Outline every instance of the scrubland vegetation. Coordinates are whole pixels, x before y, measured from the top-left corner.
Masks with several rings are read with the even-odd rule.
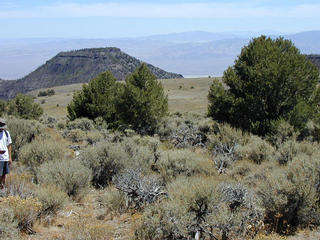
[[[231,115],[240,106],[233,87],[223,89],[215,79],[209,94],[209,117],[199,114],[168,113],[166,106],[168,101],[161,86],[143,65],[121,85],[117,85],[112,76],[107,73],[97,77],[74,96],[68,108],[69,119],[44,116],[35,121],[18,114],[11,114],[3,108],[13,140],[14,166],[8,178],[6,189],[1,192],[0,239],[59,239],[63,240],[80,239],[224,239],[315,239],[319,238],[320,212],[320,135],[316,107],[313,115],[303,115],[304,108],[297,107],[302,101],[300,97],[285,114],[260,123],[242,108],[235,114],[244,115],[236,123]],[[305,104],[311,108],[315,107],[314,93],[310,90]],[[232,86],[250,85],[237,77]],[[219,104],[218,99],[224,104],[215,113],[213,106]],[[118,95],[109,92],[110,88],[120,89]],[[293,111],[299,116],[299,121],[292,121]],[[105,93],[110,97],[107,102],[102,99]],[[245,118],[253,124],[242,125]],[[230,68],[222,80],[228,79]],[[272,41],[268,39],[257,39],[256,41]],[[231,116],[219,114],[220,110]],[[226,119],[215,117],[224,115]]]

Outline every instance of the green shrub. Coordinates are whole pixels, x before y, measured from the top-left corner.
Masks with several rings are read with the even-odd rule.
[[[180,178],[168,186],[168,190],[169,198],[147,208],[144,213],[142,223],[136,230],[135,235],[136,239],[183,239],[194,238],[197,233],[201,239],[227,239],[232,237],[237,238],[248,238],[253,236],[260,230],[263,211],[260,207],[257,197],[245,187],[240,185],[225,184],[218,186],[212,179],[194,178]]]
[[[161,142],[158,137],[144,136],[136,135],[130,138],[127,138],[127,141],[132,141],[136,144],[140,146],[146,147],[153,151],[153,152],[158,150],[159,145],[160,147]]]
[[[283,119],[279,119],[281,120],[276,120],[271,122],[271,133],[267,136],[267,140],[270,142],[277,148],[282,144],[287,141],[290,140],[295,140],[297,137],[298,133],[296,131],[295,133],[294,127],[289,124],[288,122]]]
[[[91,180],[91,174],[90,170],[86,167],[77,159],[68,160],[67,158],[63,160],[60,159],[48,162],[41,165],[37,173],[37,176],[40,184],[50,184],[54,183],[62,190],[68,194],[68,196],[72,196],[75,197],[84,194],[88,188]]]
[[[216,227],[221,231],[222,239],[234,238],[238,238],[240,236],[245,237],[246,239],[254,237],[258,232],[262,230],[263,226],[264,209],[261,205],[260,199],[254,192],[250,190],[245,186],[241,184],[232,184],[224,182],[218,186],[218,190],[221,195],[220,198],[221,203],[215,215],[211,215],[211,220]]]
[[[150,169],[151,163],[153,160],[153,156],[150,150],[146,147],[140,146],[135,143],[133,139],[125,138],[122,142],[118,143],[104,142],[98,143],[95,145],[86,149],[80,156],[81,162],[90,169],[91,169],[93,178],[91,183],[96,187],[103,187],[110,183],[113,177],[114,176],[119,173],[126,168],[133,168],[140,167],[147,170]]]
[[[216,147],[220,147],[222,145],[221,144],[226,146],[230,148],[241,145],[245,145],[249,140],[250,139],[249,135],[238,129],[232,127],[228,124],[220,124],[216,123],[213,127],[213,133],[208,136],[209,141],[207,145],[208,145],[208,149],[212,151],[215,150]]]
[[[126,162],[128,168],[136,168],[138,167],[142,169],[148,169],[154,162],[154,157],[153,150],[155,149],[150,149],[151,147],[153,148],[153,144],[151,143],[145,145],[139,140],[142,138],[129,137],[125,137],[120,143],[121,146],[129,156],[129,158]]]
[[[275,154],[275,159],[281,164],[286,164],[291,161],[296,156],[300,154],[306,154],[310,156],[314,154],[315,153],[319,152],[319,145],[313,143],[307,142],[287,141],[279,147],[277,152]]]
[[[95,130],[93,131],[88,131],[86,134],[86,140],[90,145],[95,144],[103,139],[104,137],[102,133],[100,133],[100,131]]]
[[[48,96],[51,96],[55,94],[55,90],[53,89],[49,89],[47,90]]]
[[[45,91],[39,91],[38,96],[38,97],[45,96],[51,96],[55,94],[55,93],[54,89],[48,89]]]
[[[135,232],[135,238],[133,239],[140,240],[165,239],[185,239],[189,236],[188,229],[188,224],[192,221],[188,215],[186,209],[180,205],[174,202],[169,202],[165,202],[157,203],[146,208],[143,215],[142,224],[138,226]]]
[[[220,173],[224,172],[226,168],[230,166],[236,161],[240,159],[239,149],[241,145],[245,145],[249,140],[249,136],[240,130],[232,128],[229,124],[215,124],[213,127],[213,133],[208,136],[208,141],[207,145],[209,150],[213,153],[213,161],[216,168]]]
[[[10,117],[7,120],[8,129],[10,133],[12,140],[13,144],[12,145],[12,157],[15,161],[18,157],[19,152],[21,148],[22,147],[28,143],[29,143],[38,135],[43,131],[43,127],[39,122],[35,121],[20,119],[18,119]]]
[[[318,124],[313,121],[308,121],[305,125],[300,131],[300,133],[298,137],[299,140],[315,141],[319,142],[320,140],[320,128],[319,124]]]
[[[88,148],[80,154],[80,159],[82,163],[90,169],[91,169],[93,178],[92,179],[92,184],[96,187],[103,187],[110,183],[114,175],[121,171],[125,166],[125,164],[129,157],[123,148],[119,144],[111,143],[98,143],[98,144]]]
[[[319,206],[319,195],[318,188],[320,172],[319,169],[320,164],[319,160],[319,156],[309,156],[305,154],[299,154],[299,156],[293,158],[287,167],[277,168],[270,171],[264,171],[265,178],[261,179],[257,184],[257,193],[262,199],[264,207],[266,210],[265,220],[266,225],[272,231],[284,234],[292,233],[298,227],[305,227],[309,225],[316,225],[320,224],[319,220],[320,215]]]
[[[39,91],[37,96],[39,97],[46,96],[47,96],[47,92],[45,91]]]
[[[62,209],[68,198],[68,196],[64,191],[60,190],[57,186],[53,185],[41,185],[36,189],[35,194],[35,195],[41,203],[42,207],[41,210],[41,214],[46,215],[50,215],[55,214],[58,210]]]
[[[34,173],[35,173],[37,169],[42,163],[55,160],[56,159],[63,159],[65,154],[66,154],[66,149],[64,145],[52,139],[45,140],[41,138],[35,140],[30,143],[23,146],[20,151],[18,156],[19,162],[23,163],[26,166]]]
[[[56,129],[62,130],[66,128],[66,121],[64,120],[59,120],[57,123],[56,127],[58,128]]]
[[[126,200],[124,194],[115,188],[111,186],[103,190],[103,193],[99,196],[98,200],[101,205],[106,208],[107,213],[116,213],[120,214],[124,213],[127,208],[127,205]]]
[[[49,116],[45,115],[41,117],[40,122],[50,128],[54,128],[57,123],[57,119],[51,116]]]
[[[32,96],[24,95],[19,93],[16,97],[8,102],[8,113],[9,115],[13,115],[20,118],[29,119],[39,119],[42,114],[43,114],[43,110],[39,104],[34,102],[34,100]]]
[[[213,172],[213,168],[212,163],[209,159],[204,158],[197,154],[189,150],[173,150],[169,151],[163,152],[162,151],[160,160],[158,160],[154,167],[158,171],[159,171],[162,177],[166,181],[171,180],[171,179],[181,175],[182,176],[191,176],[199,174],[205,175],[209,175]]]
[[[320,204],[319,206],[320,194],[320,156],[319,152],[312,155],[300,155],[294,158],[288,165],[288,170],[287,175],[288,179],[297,189],[297,194],[301,200],[298,202],[302,203],[302,207],[298,211],[298,219],[300,226],[305,227],[311,225],[320,225]]]
[[[94,122],[91,120],[87,118],[79,118],[72,121],[68,122],[67,127],[69,130],[77,129],[81,129],[83,131],[90,131],[95,129]]]
[[[257,164],[261,164],[263,161],[270,160],[272,159],[275,151],[271,145],[267,142],[257,136],[251,135],[248,141],[245,145],[239,146],[238,151],[238,153],[241,157],[241,159],[245,159],[250,160]]]
[[[254,169],[257,167],[253,165],[251,161],[245,160],[241,160],[243,161],[238,161],[232,165],[231,169],[227,172],[230,177],[236,180],[240,180],[252,173],[253,169]]]
[[[169,196],[168,200],[164,200],[161,202],[150,206],[145,210],[142,223],[136,230],[135,235],[136,239],[186,239],[192,237],[196,234],[196,230],[194,228],[203,223],[214,205],[215,199],[214,191],[215,187],[212,183],[210,184],[206,181],[202,181],[199,179],[180,178],[168,186]],[[197,215],[199,208],[204,209],[197,217]],[[200,219],[196,218],[199,216]]]
[[[181,116],[182,115],[174,114],[171,115],[163,118],[159,122],[157,127],[156,132],[160,137],[164,139],[168,139],[176,129],[178,126],[182,124],[184,120]]]
[[[291,125],[294,126],[294,127],[296,131],[300,131],[305,128],[307,123],[312,119],[313,119],[314,112],[316,112],[316,107],[312,106],[311,104],[306,102],[307,101],[302,101],[300,100],[294,107],[290,113],[288,115],[288,120]]]
[[[85,141],[87,136],[85,131],[84,131],[80,129],[72,129],[72,130],[65,132],[67,133],[67,137],[73,142],[80,142]]]
[[[15,218],[14,211],[10,208],[5,208],[1,207],[0,210],[0,230],[1,228],[0,235],[0,239],[5,240],[19,240],[20,238],[18,228],[18,224]]]
[[[7,111],[7,102],[3,100],[0,100],[0,116],[3,116]]]
[[[267,173],[271,172],[276,169],[282,169],[283,166],[279,166],[279,164],[275,161],[267,161],[263,162],[259,165],[250,165],[252,170],[253,171],[248,172],[248,174],[243,177],[241,182],[247,186],[251,187],[252,189],[256,189],[260,184],[261,181],[265,181],[267,178]],[[243,161],[239,161],[238,164],[239,164]]]
[[[223,75],[223,82],[226,87],[218,80],[214,80],[209,92],[208,98],[209,102],[208,111],[208,115],[221,122],[227,122],[234,126],[259,135],[268,135],[271,131],[271,125],[272,121],[283,118],[293,124],[296,129],[300,129],[306,119],[312,119],[317,115],[319,110],[318,103],[319,95],[316,94],[319,75],[318,69],[295,47],[291,41],[281,38],[273,39],[269,37],[261,36],[252,40],[248,45],[243,48],[239,56],[236,60],[234,66],[228,68]]]
[[[104,118],[100,116],[94,119],[95,127],[95,128],[99,130],[106,129],[108,128],[108,123],[103,119]]]

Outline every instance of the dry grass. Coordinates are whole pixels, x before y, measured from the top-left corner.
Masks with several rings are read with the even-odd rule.
[[[63,210],[59,211],[56,217],[48,222],[44,220],[38,222],[34,227],[36,234],[32,235],[24,235],[22,239],[25,240],[66,240],[77,239],[114,240],[128,240],[133,239],[134,231],[134,226],[141,220],[141,214],[137,213],[133,214],[131,213],[127,213],[120,215],[106,215],[105,208],[101,206],[98,200],[103,191],[91,190],[89,194],[88,194],[78,203],[71,201],[65,207]]]
[[[316,230],[312,230],[314,231],[308,230],[302,230],[298,232],[293,236],[281,236],[277,234],[272,234],[266,235],[260,234],[255,237],[255,240],[313,240],[320,239],[320,229]]]
[[[50,96],[37,97],[37,102],[40,103],[44,100],[46,102],[40,105],[44,108],[44,112],[51,116],[58,118],[62,118],[66,116],[67,112],[66,108],[67,106],[70,102],[72,98],[73,93],[82,89],[82,84],[71,84],[73,85],[60,86],[51,88],[49,89],[54,89],[56,95]],[[40,89],[29,93],[36,97],[40,91],[47,90],[45,89]]]
[[[189,112],[196,113],[205,114],[207,110],[207,97],[210,86],[212,83],[212,78],[187,78],[183,79],[173,79],[161,80],[164,87],[165,91],[168,95],[169,101],[169,111],[173,113],[176,112],[182,112],[180,113]],[[72,96],[74,92],[82,89],[82,84],[74,84],[70,85],[62,86],[51,88],[55,90],[55,95],[51,96],[39,97],[35,100],[40,103],[44,100],[46,102],[40,105],[43,107],[45,113],[49,115],[60,119],[66,116],[67,112],[66,108],[72,99]],[[39,90],[31,92],[32,95],[37,96],[38,92],[46,90],[47,89],[39,89]]]
[[[183,113],[186,112],[199,113],[204,114],[207,110],[207,103],[208,105],[207,97],[210,86],[212,83],[212,78],[187,78],[185,79],[178,79],[162,80],[165,91],[168,95],[169,101],[169,112],[179,112]]]

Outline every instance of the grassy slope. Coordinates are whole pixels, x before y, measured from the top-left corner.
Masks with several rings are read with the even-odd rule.
[[[92,189],[83,201],[83,203],[70,202],[60,213],[49,226],[46,223],[38,222],[35,227],[37,234],[30,236],[26,236],[22,239],[34,240],[57,239],[63,235],[63,228],[57,226],[71,224],[77,220],[73,216],[90,216],[89,220],[95,220],[100,216],[104,215],[108,217],[102,220],[101,227],[107,228],[109,233],[108,238],[112,239],[123,240],[132,239],[134,232],[134,227],[141,217],[141,213],[133,214],[128,213],[111,217],[106,213],[104,208],[100,207],[97,200],[100,192]],[[181,79],[161,80],[169,99],[169,108],[170,112],[193,112],[202,114],[206,114],[207,104],[207,96],[209,88],[212,82],[211,78],[195,78],[191,79]],[[54,87],[56,94],[50,97],[41,97],[37,98],[38,103],[42,100],[46,101],[42,106],[47,114],[59,118],[66,117],[66,107],[71,100],[73,92],[81,89],[83,84],[75,84],[66,86]],[[319,239],[320,235],[319,229],[314,231],[304,230],[299,232],[294,236],[284,237],[276,234],[266,235],[260,234],[254,239],[259,240],[282,240]],[[223,175],[217,176],[219,182],[223,180]],[[74,213],[70,217],[67,213],[72,211]],[[36,96],[38,92],[32,92]],[[196,154],[203,155],[200,152]]]
[[[164,87],[165,91],[168,95],[169,101],[169,111],[173,113],[176,112],[191,112],[205,114],[207,110],[207,97],[209,88],[212,82],[212,78],[186,78],[184,79],[179,79],[161,80]],[[66,108],[72,98],[73,92],[81,90],[83,84],[72,84],[74,85],[61,86],[53,88],[56,94],[52,96],[48,97],[41,97],[37,98],[37,102],[41,103],[42,100],[46,100],[44,104],[41,104],[44,109],[45,113],[51,116],[58,118],[65,117],[67,113]],[[41,89],[37,91],[30,93],[37,97],[38,92],[45,89]]]

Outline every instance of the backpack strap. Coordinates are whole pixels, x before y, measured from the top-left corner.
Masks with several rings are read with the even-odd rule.
[[[8,138],[8,134],[7,130],[4,130],[5,133],[7,138]]]

